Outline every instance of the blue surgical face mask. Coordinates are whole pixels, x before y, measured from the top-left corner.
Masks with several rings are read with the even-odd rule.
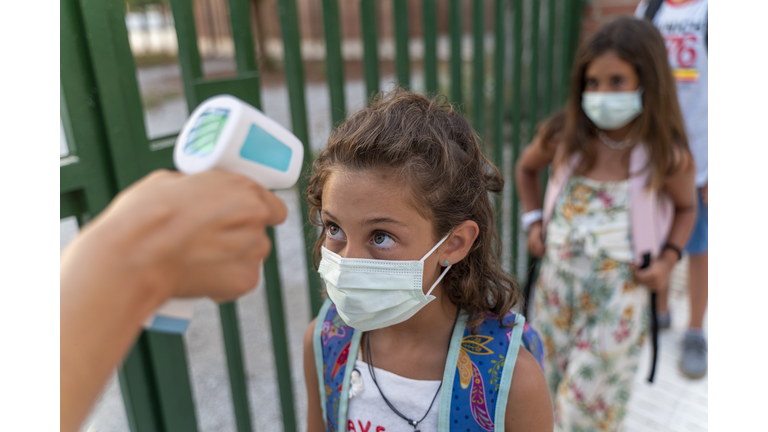
[[[447,266],[425,295],[422,289],[424,260],[432,254],[448,237],[447,235],[431,249],[420,261],[399,261],[344,258],[322,246],[322,257],[318,270],[320,276],[324,279],[329,297],[336,307],[339,315],[347,325],[361,331],[368,331],[383,328],[403,322],[410,318],[435,298],[431,293],[452,266]]]
[[[583,92],[582,97],[582,107],[585,113],[596,126],[603,130],[616,130],[626,125],[640,115],[643,111],[641,94],[643,93],[641,88],[635,91],[621,92]]]

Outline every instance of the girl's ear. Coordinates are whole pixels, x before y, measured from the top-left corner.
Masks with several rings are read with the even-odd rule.
[[[452,265],[460,261],[466,257],[479,234],[479,228],[476,222],[468,220],[456,226],[453,231],[450,237],[446,242],[446,246],[440,256],[440,264],[447,262]]]

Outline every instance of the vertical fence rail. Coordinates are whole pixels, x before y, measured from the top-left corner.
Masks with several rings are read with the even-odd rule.
[[[503,133],[504,111],[504,63],[505,43],[504,24],[505,0],[495,0],[494,5],[494,46],[495,50],[494,55],[494,113],[493,136],[494,138],[492,160],[497,167],[501,170],[503,167],[503,150],[504,146]],[[496,210],[497,232],[501,234],[503,223],[501,211],[502,209],[502,198],[497,196],[496,203]]]
[[[379,72],[378,35],[376,19],[377,19],[376,8],[377,4],[375,0],[360,0],[361,25],[363,41],[364,71],[367,93],[366,100],[368,100],[379,91],[379,87],[380,77]]]
[[[437,56],[437,7],[436,0],[423,0],[423,20],[424,68],[425,90],[426,94],[435,95],[438,91]]]
[[[397,80],[399,85],[407,90],[410,86],[410,72],[409,41],[410,37],[409,30],[408,5],[407,0],[393,0],[393,11],[394,31],[396,46],[396,62]]]
[[[450,57],[450,68],[451,72],[450,85],[450,97],[452,102],[456,108],[460,109],[463,102],[462,87],[462,49],[461,51],[463,29],[462,24],[462,4],[461,0],[450,0],[449,13],[449,27],[451,54]]]
[[[346,112],[344,94],[344,66],[341,51],[341,32],[340,30],[338,0],[323,0],[323,22],[325,38],[326,54],[326,62],[328,74],[328,80],[330,93],[332,125],[336,125],[344,120]]]
[[[539,58],[539,31],[540,5],[539,0],[531,0],[530,43],[531,60],[530,61],[530,74],[529,95],[528,99],[529,105],[528,114],[529,118],[528,123],[528,127],[527,141],[530,142],[533,138],[535,127],[539,117],[538,112],[539,88],[538,74]]]
[[[481,138],[484,136],[485,127],[484,118],[484,110],[485,106],[484,83],[485,78],[484,69],[484,43],[485,27],[484,23],[485,1],[475,1],[473,4],[473,39],[474,59],[473,77],[474,97],[473,106],[474,114],[473,118],[474,127]]]
[[[520,152],[521,130],[522,92],[522,64],[523,50],[522,37],[523,15],[523,4],[522,0],[515,0],[513,4],[513,37],[512,94],[513,99],[512,106],[512,163],[513,170]],[[518,232],[519,222],[518,218],[519,208],[519,202],[516,189],[513,186],[512,191],[511,216],[511,241],[512,249],[510,267],[510,271],[513,275],[517,275]]]
[[[236,425],[238,432],[253,432],[247,390],[247,384],[239,324],[237,307],[235,301],[219,306],[220,317],[225,348]],[[229,0],[230,17],[235,50],[236,67],[238,74],[258,73],[257,64],[250,21],[250,3],[244,0]],[[256,74],[257,84],[255,88],[257,94],[256,98],[260,103],[260,83]]]
[[[554,53],[555,33],[555,0],[548,0],[547,7],[547,15],[548,21],[546,46],[544,62],[544,72],[543,76],[544,82],[544,87],[543,106],[542,106],[544,113],[548,115],[551,111],[552,100],[553,72],[552,74]]]

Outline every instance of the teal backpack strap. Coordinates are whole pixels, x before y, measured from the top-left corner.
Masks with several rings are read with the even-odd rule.
[[[442,382],[438,418],[438,431],[448,431],[450,428],[450,413],[451,400],[453,392],[451,390],[454,384],[457,367],[456,367],[463,337],[465,332],[466,325],[468,314],[462,310],[458,318],[452,334]]]
[[[509,343],[506,356],[499,387],[498,396],[494,421],[494,432],[504,432],[506,410],[513,373],[522,339],[523,330],[525,325],[525,317],[521,314],[516,314],[515,323],[514,327],[510,330]]]
[[[323,356],[321,338],[321,334],[328,311],[332,304],[331,299],[326,299],[318,314],[313,334],[313,345],[318,383],[318,389],[320,393],[320,397],[323,419],[324,422],[327,426],[326,409],[326,398],[327,396],[325,390],[323,369]]]

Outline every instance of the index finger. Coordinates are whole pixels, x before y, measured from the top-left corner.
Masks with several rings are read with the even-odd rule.
[[[287,208],[283,202],[271,191],[261,188],[261,192],[260,195],[269,211],[269,217],[265,223],[270,226],[278,225],[285,221],[287,217]]]

